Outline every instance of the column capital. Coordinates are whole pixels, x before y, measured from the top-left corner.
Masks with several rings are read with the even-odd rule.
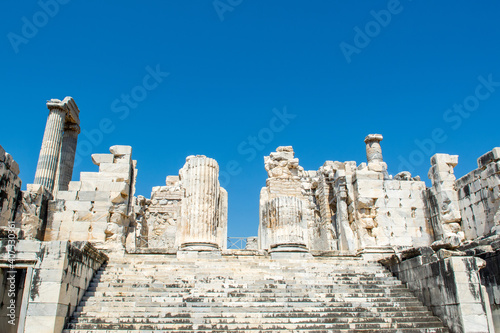
[[[365,143],[374,142],[379,142],[383,140],[383,136],[380,134],[369,134],[365,137],[364,141]]]
[[[77,124],[80,124],[79,115],[80,112],[73,98],[69,96],[66,96],[63,101],[56,99],[51,99],[47,101],[46,105],[49,110],[58,109],[65,111],[66,115],[66,122]]]

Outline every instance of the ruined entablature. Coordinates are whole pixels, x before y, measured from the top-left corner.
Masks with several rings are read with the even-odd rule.
[[[299,166],[299,162],[298,158],[294,158],[294,152],[292,146],[281,146],[277,148],[276,152],[272,152],[269,156],[264,157],[265,167],[269,178],[286,178],[300,180],[299,172],[305,170]]]

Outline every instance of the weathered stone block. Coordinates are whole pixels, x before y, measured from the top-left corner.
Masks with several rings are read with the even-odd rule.
[[[131,166],[126,164],[103,163],[102,163],[100,165],[99,171],[101,172],[120,173],[129,173],[131,169]]]
[[[58,191],[57,194],[57,199],[72,201],[76,200],[76,199],[78,192],[76,191]]]
[[[90,201],[66,201],[65,205],[67,211],[86,211],[90,212],[92,208],[92,202]]]
[[[79,191],[81,188],[81,182],[79,181],[71,181],[68,186],[68,190],[71,191]]]
[[[98,166],[102,163],[113,163],[114,159],[114,155],[112,154],[92,154],[92,160],[94,164]]]
[[[482,169],[482,168],[486,167],[487,164],[500,160],[500,148],[498,146],[480,157],[477,159],[478,168]]]
[[[110,146],[110,151],[113,155],[117,156],[128,155],[132,155],[132,147],[130,146],[116,145],[111,147]]]

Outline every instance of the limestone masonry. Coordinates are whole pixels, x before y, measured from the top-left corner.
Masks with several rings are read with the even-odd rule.
[[[46,103],[49,111],[34,181],[22,192],[18,164],[0,145],[0,332],[215,332],[500,332],[500,148],[494,148],[477,159],[478,168],[457,180],[453,172],[458,162],[458,155],[436,154],[431,157],[428,176],[432,184],[430,188],[418,177],[406,172],[390,175],[382,153],[382,134],[368,134],[364,140],[367,160],[359,164],[353,161],[327,161],[316,170],[304,170],[291,146],[280,146],[263,159],[268,178],[262,180],[257,237],[248,238],[244,249],[228,248],[228,192],[219,184],[219,164],[213,159],[202,155],[188,156],[178,175],[167,175],[165,184],[153,188],[150,199],[135,195],[139,167],[130,146],[111,146],[109,154],[92,154],[98,172],[82,172],[78,181],[71,181],[80,126],[80,111],[72,97],[63,100],[51,99]]]

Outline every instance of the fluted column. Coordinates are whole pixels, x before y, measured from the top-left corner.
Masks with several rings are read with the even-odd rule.
[[[41,149],[38,162],[34,183],[44,185],[51,193],[53,190],[57,170],[61,145],[63,138],[63,134],[66,111],[61,106],[47,103],[47,105],[50,111],[47,121]]]
[[[182,211],[180,242],[182,249],[215,249],[219,248],[217,241],[217,235],[218,215],[220,190],[218,178],[219,168],[217,162],[213,159],[202,156],[191,156],[187,158],[186,163],[180,172],[182,185],[185,190],[185,195],[182,204]]]
[[[295,197],[283,196],[267,201],[264,214],[266,214],[270,237],[271,250],[283,250],[283,249],[299,251],[307,251],[306,241],[307,229],[306,223],[303,218],[303,208],[302,201]]]
[[[78,136],[80,132],[80,126],[76,124],[66,123],[62,142],[61,153],[59,166],[58,189],[61,191],[67,191],[70,182],[72,177],[75,157],[76,151],[77,146]]]

